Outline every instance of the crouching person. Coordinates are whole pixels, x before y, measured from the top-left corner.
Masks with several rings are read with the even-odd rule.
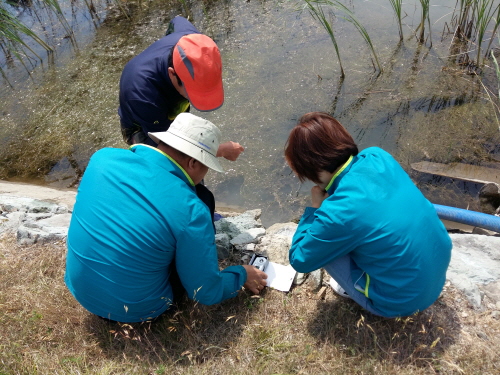
[[[139,322],[153,319],[168,309],[174,301],[174,297],[187,293],[188,297],[207,305],[215,304],[236,295],[242,286],[256,294],[265,287],[267,275],[252,266],[231,266],[219,271],[212,217],[209,208],[198,197],[195,187],[205,176],[209,168],[219,172],[223,170],[216,157],[220,139],[220,130],[211,123],[190,113],[181,113],[166,132],[148,133],[159,148],[141,144],[134,145],[129,150],[108,148],[97,151],[92,157],[79,186],[67,240],[66,285],[76,299],[85,309],[101,317],[120,322]]]
[[[304,115],[290,134],[285,150],[286,161],[302,182],[307,179],[317,184],[311,191],[312,205],[306,208],[295,233],[289,255],[291,265],[299,272],[310,272],[322,267],[332,276],[331,286],[340,294],[351,298],[365,309],[376,315],[387,317],[407,316],[427,308],[438,298],[445,282],[447,268],[450,262],[452,243],[432,204],[425,198],[393,157],[380,148],[372,147],[359,152],[352,138],[337,120],[325,113],[314,112]]]

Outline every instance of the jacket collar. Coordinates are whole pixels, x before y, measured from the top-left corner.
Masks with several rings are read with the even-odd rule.
[[[343,177],[350,169],[351,168],[353,163],[354,157],[351,155],[347,161],[347,162],[343,164],[340,168],[334,175],[325,189],[329,195],[332,195],[338,185],[339,185],[340,181]]]
[[[140,156],[147,158],[148,161],[153,163],[157,165],[185,181],[189,185],[193,187],[195,186],[194,182],[186,171],[172,158],[169,155],[158,149],[149,145],[143,144],[138,144],[130,146],[129,150]]]

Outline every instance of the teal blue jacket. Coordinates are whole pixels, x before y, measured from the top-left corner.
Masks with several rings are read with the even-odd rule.
[[[373,307],[385,316],[406,316],[429,307],[438,297],[445,283],[446,271],[450,261],[452,244],[446,229],[439,219],[431,203],[426,199],[393,157],[382,149],[373,147],[364,150],[352,159],[338,175],[334,176],[327,190],[329,196],[318,209],[307,207],[299,223],[289,254],[291,265],[299,272],[310,272],[322,267],[340,257],[348,254],[357,265],[351,272],[352,279],[372,302]]]
[[[144,145],[136,145],[129,150],[108,148],[97,151],[92,157],[79,187],[67,239],[67,258],[65,280],[68,288],[80,304],[90,312],[109,319],[124,322],[137,322],[154,318],[170,307],[173,296],[169,280],[170,266],[174,261],[181,281],[190,298],[207,305],[218,303],[235,295],[246,281],[246,270],[241,266],[232,266],[219,271],[214,231],[209,209],[196,195],[194,184],[184,170],[160,150]]]

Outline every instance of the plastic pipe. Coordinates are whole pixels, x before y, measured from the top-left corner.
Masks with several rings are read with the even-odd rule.
[[[468,210],[452,207],[434,204],[434,206],[440,219],[447,220],[460,223],[482,228],[500,233],[500,217],[496,216]]]

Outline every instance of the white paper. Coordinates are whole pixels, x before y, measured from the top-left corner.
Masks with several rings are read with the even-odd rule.
[[[267,286],[287,293],[290,289],[295,276],[296,272],[291,265],[285,266],[277,263],[269,262],[264,272],[268,275],[267,282]]]

